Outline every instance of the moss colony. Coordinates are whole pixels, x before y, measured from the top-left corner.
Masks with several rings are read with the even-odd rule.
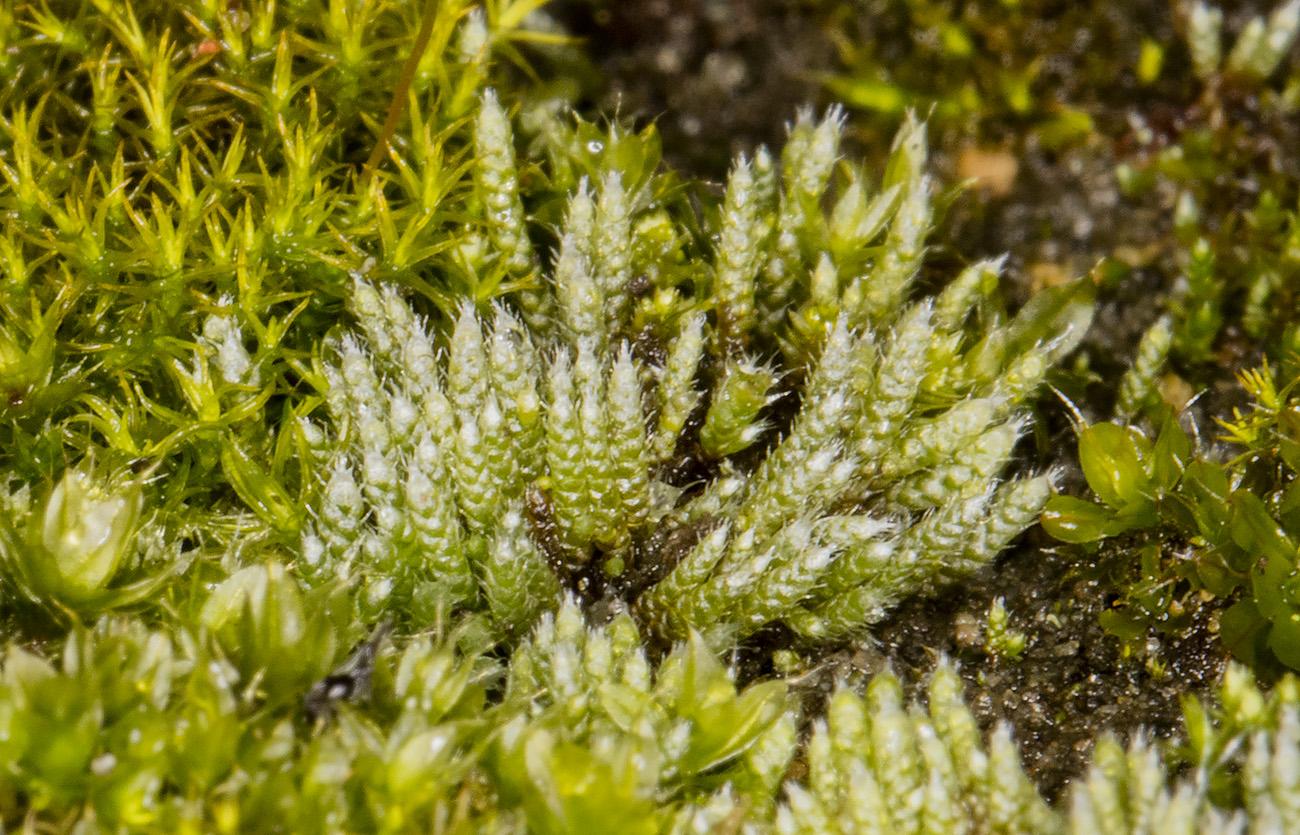
[[[1104,174],[1149,226],[1146,256],[1119,245],[1076,275],[978,244],[993,214],[1013,221],[1015,155],[961,144],[999,124],[1062,158],[1103,141],[1111,104],[1053,110],[1028,37],[1051,26],[1098,33],[1118,24],[1085,4],[1067,14],[1030,3],[810,4],[798,28],[826,101],[788,108],[757,128],[781,143],[742,146],[719,183],[667,164],[651,114],[590,106],[621,84],[608,56],[574,36],[626,20],[598,2],[7,2],[0,6],[0,620],[0,824],[33,832],[1274,832],[1300,829],[1300,642],[1300,402],[1294,293],[1297,179],[1252,153],[1232,114],[1245,108],[1265,138],[1290,136],[1300,79],[1291,71],[1300,0],[1262,11],[1178,3],[1175,16],[1136,14],[1139,50],[1069,76],[1068,91],[1135,77],[1134,131],[1171,106],[1187,109],[1177,134],[1147,142]],[[1072,732],[1064,698],[1040,717],[988,708],[986,694],[1006,681],[1028,698],[1084,693],[1116,708],[1126,681],[1142,690],[1153,731],[1086,711]],[[870,27],[940,35],[872,52]],[[672,160],[703,159],[729,136],[681,138]],[[1072,684],[1085,634],[1108,672]],[[684,2],[674,19],[704,27],[715,13]],[[971,75],[1020,32],[997,72]],[[1171,676],[1194,644],[1200,675]]]

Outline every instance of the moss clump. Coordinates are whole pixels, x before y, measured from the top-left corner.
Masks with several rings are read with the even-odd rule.
[[[683,638],[690,628],[747,634],[776,621],[815,639],[859,631],[906,594],[929,590],[990,560],[1036,515],[1050,488],[1046,476],[996,483],[1025,422],[1017,410],[1087,326],[1089,287],[1081,283],[1044,296],[1009,321],[994,306],[998,264],[974,264],[933,300],[909,302],[931,213],[921,125],[905,126],[879,191],[869,197],[862,173],[833,178],[839,116],[796,121],[777,176],[767,154],[739,161],[708,224],[716,231],[710,246],[646,203],[658,187],[610,169],[594,194],[584,179],[569,200],[552,265],[542,266],[523,225],[511,131],[494,97],[487,96],[475,123],[479,192],[490,213],[480,269],[502,263],[536,281],[519,296],[520,317],[501,306],[483,316],[466,303],[446,339],[446,364],[436,358],[438,339],[395,290],[355,279],[350,302],[366,338],[344,337],[328,348],[323,373],[332,434],[310,424],[306,432],[330,474],[311,510],[319,522],[303,541],[313,577],[363,576],[375,612],[475,608],[481,595],[506,633],[527,627],[565,583],[589,597],[621,601],[665,638]],[[708,475],[703,484],[673,477],[684,466]],[[791,404],[780,417],[771,407],[782,398]]]

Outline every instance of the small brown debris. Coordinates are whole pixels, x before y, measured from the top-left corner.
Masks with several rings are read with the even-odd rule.
[[[954,640],[959,647],[973,649],[983,645],[983,628],[979,618],[969,612],[962,612],[955,617],[953,626],[954,632]]]
[[[1036,293],[1047,288],[1059,286],[1069,282],[1073,277],[1069,271],[1061,264],[1053,262],[1037,262],[1027,265],[1026,269],[1030,279],[1031,292]]]
[[[957,171],[960,178],[975,180],[977,186],[993,197],[1003,197],[1010,193],[1019,171],[1019,163],[1016,157],[1007,150],[998,148],[980,148],[969,146],[960,151],[957,158]]]
[[[1166,374],[1159,380],[1158,387],[1162,400],[1177,411],[1181,411],[1194,396],[1195,392],[1191,385],[1179,375],[1171,372]]]

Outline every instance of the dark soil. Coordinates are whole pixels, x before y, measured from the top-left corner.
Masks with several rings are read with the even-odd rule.
[[[830,68],[834,53],[819,19],[822,2],[790,0],[639,0],[635,2],[579,2],[567,0],[551,7],[574,33],[586,38],[586,51],[598,64],[606,83],[591,104],[596,111],[654,120],[663,137],[668,163],[703,176],[723,177],[736,152],[751,152],[760,144],[779,148],[797,108],[822,99],[814,74]]]
[[[875,632],[877,643],[856,649],[845,661],[854,669],[872,672],[887,664],[911,683],[917,696],[922,696],[925,677],[941,654],[957,661],[967,688],[968,703],[984,727],[1007,721],[1020,745],[1026,770],[1049,798],[1055,798],[1084,770],[1099,730],[1107,729],[1126,739],[1141,728],[1158,738],[1176,735],[1181,727],[1180,694],[1202,692],[1217,681],[1226,660],[1213,628],[1214,614],[1208,607],[1193,613],[1191,626],[1174,638],[1150,639],[1144,653],[1151,663],[1124,657],[1118,640],[1101,629],[1097,618],[1111,602],[1106,587],[1063,553],[1053,550],[1041,533],[1011,557],[939,599],[910,601]],[[983,651],[984,628],[991,599],[1002,595],[1013,627],[1029,636],[1029,644],[1018,661],[989,657]],[[1153,675],[1157,663],[1165,668]]]

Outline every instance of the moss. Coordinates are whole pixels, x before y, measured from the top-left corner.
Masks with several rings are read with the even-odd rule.
[[[1159,818],[1170,826],[1292,825],[1295,682],[1285,677],[1269,695],[1233,666],[1213,708],[1186,701],[1185,746],[1098,740],[1091,770],[1063,806],[1035,788],[1007,729],[983,736],[947,661],[930,676],[928,708],[910,707],[903,679],[887,671],[817,696],[836,655],[863,651],[903,601],[933,600],[974,576],[1013,605],[988,607],[988,663],[966,671],[984,689],[1015,660],[1036,671],[1043,651],[997,558],[1048,508],[1048,529],[1079,544],[1107,536],[1162,549],[1178,539],[1197,548],[1176,592],[1236,602],[1218,623],[1229,643],[1264,676],[1296,659],[1284,573],[1293,567],[1290,321],[1284,308],[1293,193],[1277,170],[1252,201],[1213,188],[1226,171],[1257,174],[1223,115],[1257,106],[1261,125],[1285,124],[1290,93],[1281,50],[1291,5],[1268,23],[1227,16],[1214,60],[1211,9],[1196,6],[1197,25],[1157,19],[1128,70],[1074,58],[1068,107],[1054,106],[1035,31],[1082,32],[1105,11],[909,4],[864,23],[828,3],[811,31],[895,26],[909,41],[844,52],[839,72],[817,80],[861,111],[803,109],[761,121],[781,141],[736,155],[721,187],[668,169],[656,126],[569,109],[594,83],[588,56],[540,2],[330,2],[0,4],[0,500],[0,603],[11,638],[0,671],[0,816],[4,824],[126,831],[586,831],[611,825],[647,831],[853,831],[887,820],[894,828],[1127,831]],[[1094,147],[1085,101],[1116,77],[1135,99],[1166,97],[1207,120],[1121,174],[1131,196],[1180,184],[1168,263],[1190,265],[1167,310],[1122,359],[1080,353],[1100,292],[1105,322],[1127,281],[1113,261],[1074,281],[1065,267],[1030,295],[1002,281],[1024,261],[964,248],[960,193],[941,187],[955,136],[987,142],[1000,122],[1055,154]],[[1166,365],[1213,380],[1221,350],[1240,338],[1277,359],[1244,380],[1256,405],[1223,425],[1246,456],[1223,463],[1160,411]],[[1099,501],[1051,495],[1064,475],[1042,441],[1061,418],[1038,399],[1047,380],[1133,422],[1081,427],[1083,472]],[[1158,581],[1169,551],[1121,552]],[[1124,599],[1151,609],[1170,602],[1155,586]],[[1157,33],[1187,31],[1186,46],[1161,49]],[[939,49],[939,72],[917,75]]]

